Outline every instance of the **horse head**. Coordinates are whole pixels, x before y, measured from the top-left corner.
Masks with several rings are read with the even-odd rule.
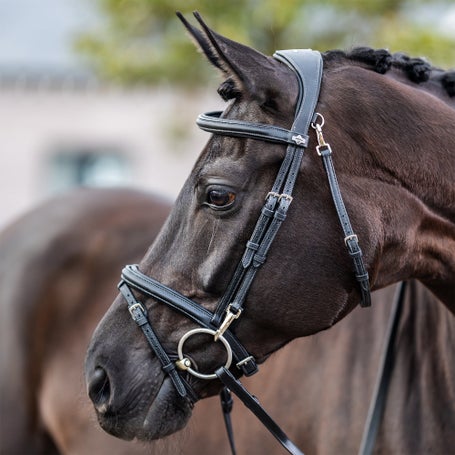
[[[392,64],[373,66],[377,53],[358,60],[341,51],[324,53],[321,89],[308,134],[291,135],[302,91],[309,90],[284,58],[273,58],[214,33],[197,15],[201,30],[181,19],[207,58],[225,76],[218,93],[229,103],[222,115],[201,116],[199,126],[215,133],[202,152],[186,182],[163,229],[139,265],[124,272],[119,295],[96,329],[87,355],[86,372],[89,392],[104,430],[123,438],[157,439],[178,430],[188,422],[195,399],[213,395],[222,387],[213,372],[225,363],[235,376],[252,373],[269,355],[293,339],[330,328],[359,304],[365,293],[365,280],[375,289],[415,276],[426,284],[453,310],[454,237],[455,193],[452,182],[455,171],[453,128],[455,115],[449,101],[433,94],[439,89],[418,88],[416,83],[384,75]],[[300,153],[291,191],[274,189],[290,150],[291,167],[286,170],[283,186],[291,179],[293,158]],[[333,198],[341,200],[355,233],[346,235],[345,217]],[[326,168],[332,164],[320,158],[333,150],[336,175]],[[282,223],[277,230],[268,229],[275,218]],[[269,205],[271,200],[275,207],[287,206],[284,214]],[[304,80],[311,84],[318,77],[315,73]],[[364,254],[353,251],[358,241]],[[209,329],[191,332],[201,324]],[[147,334],[137,329],[131,315]],[[235,362],[228,361],[232,349]],[[264,139],[262,130],[273,137]]]

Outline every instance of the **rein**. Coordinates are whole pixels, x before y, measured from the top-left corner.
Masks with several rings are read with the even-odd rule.
[[[294,445],[258,402],[243,386],[234,375],[253,375],[258,369],[255,358],[246,350],[230,328],[231,323],[240,317],[244,309],[244,302],[257,272],[264,262],[277,233],[286,217],[290,205],[293,199],[292,194],[305,150],[309,142],[309,131],[310,125],[316,132],[318,142],[317,151],[323,161],[336,211],[344,234],[344,243],[353,262],[355,277],[359,284],[361,296],[361,306],[371,306],[369,282],[357,236],[353,230],[340,191],[331,157],[332,151],[329,144],[325,142],[322,131],[324,120],[321,114],[315,112],[321,84],[323,64],[321,54],[311,50],[288,50],[275,52],[274,57],[289,67],[296,74],[299,86],[295,118],[290,130],[274,126],[223,118],[220,111],[200,115],[196,122],[201,129],[214,134],[248,138],[287,145],[286,153],[272,187],[267,196],[257,222],[240,261],[226,290],[213,313],[174,290],[143,274],[137,266],[125,266],[119,288],[126,301],[132,318],[142,330],[149,344],[172,381],[179,396],[188,400],[192,404],[197,401],[197,396],[184,376],[190,375],[207,380],[219,379],[230,391],[234,392],[259,419],[288,452],[295,455],[302,455],[301,451]],[[170,354],[163,348],[151,325],[145,308],[132,293],[132,288],[167,305],[183,314],[201,327],[188,331],[178,343],[177,354]],[[183,351],[185,341],[192,336],[201,333],[213,335],[215,342],[220,341],[226,349],[227,360],[224,365],[211,374],[200,373]],[[228,410],[231,406],[229,393],[225,388],[223,406]],[[235,454],[233,440],[230,435],[231,448]],[[229,428],[230,419],[224,416]],[[233,361],[236,368],[231,367]]]
[[[380,360],[378,373],[366,420],[360,447],[358,455],[372,455],[379,427],[383,414],[391,376],[394,367],[395,357],[395,342],[397,338],[398,327],[401,317],[407,286],[407,282],[401,282],[396,289],[387,327],[383,349]]]

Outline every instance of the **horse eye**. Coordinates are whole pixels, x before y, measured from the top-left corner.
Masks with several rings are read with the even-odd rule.
[[[232,192],[225,189],[211,189],[207,194],[207,198],[206,203],[211,206],[215,208],[225,208],[231,205],[235,200],[236,195]]]

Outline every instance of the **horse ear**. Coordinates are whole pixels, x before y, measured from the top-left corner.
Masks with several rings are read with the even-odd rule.
[[[176,13],[190,34],[196,41],[202,51],[211,63],[223,72],[228,79],[227,83],[230,87],[229,92],[242,92],[246,91],[252,95],[259,95],[260,88],[258,82],[258,75],[262,72],[257,70],[260,68],[266,71],[271,68],[273,59],[249,47],[231,40],[218,34],[209,28],[198,13],[194,12],[194,16],[202,27],[202,31],[194,27],[185,19],[181,13]]]
[[[200,30],[190,24],[182,14],[181,12],[177,12],[176,14],[192,37],[194,38],[197,44],[212,64],[221,70],[224,71],[220,61],[216,53],[210,44],[210,42],[205,35],[202,34]]]

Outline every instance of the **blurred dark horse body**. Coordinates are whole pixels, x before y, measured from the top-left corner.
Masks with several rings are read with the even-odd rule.
[[[86,395],[81,373],[87,343],[95,326],[114,294],[119,271],[125,261],[140,257],[144,249],[155,237],[169,211],[170,205],[144,193],[124,190],[83,190],[57,198],[30,212],[3,231],[0,237],[0,293],[1,317],[0,424],[0,445],[2,454],[69,453],[77,454],[100,453],[143,453],[143,449],[108,436],[96,428]]]
[[[367,49],[359,54],[335,51],[324,54],[322,86],[316,111],[325,116],[324,136],[331,145],[341,191],[362,248],[373,291],[402,280],[417,279],[442,301],[443,306],[419,287],[429,304],[410,305],[401,324],[397,362],[376,446],[377,453],[449,453],[455,446],[455,360],[453,355],[455,298],[455,156],[453,74],[430,69],[434,77],[408,80],[408,59]],[[162,232],[139,265],[140,272],[173,289],[212,312],[223,295],[240,259],[284,156],[285,146],[223,133],[222,127],[209,141],[182,190]],[[301,164],[291,210],[246,298],[244,312],[233,327],[236,336],[259,363],[293,339],[333,327],[359,305],[360,297],[322,164],[313,147],[308,149]],[[101,426],[110,432],[124,438],[138,437],[145,440],[163,437],[186,425],[191,414],[191,402],[182,400],[156,357],[150,356],[145,338],[130,319],[124,298],[119,296],[104,317],[94,335],[86,360],[86,376]],[[307,365],[307,372],[294,378],[298,390],[311,377],[320,393],[309,397],[319,405],[312,419],[314,434],[300,446],[324,453],[353,453],[360,442],[359,420],[371,393],[374,371],[366,368],[370,353],[368,343],[374,338],[379,326],[371,325],[375,310],[349,317],[364,321],[343,343],[340,338]],[[222,71],[226,79],[219,90],[224,99],[233,101],[222,115],[231,123],[271,125],[289,130],[294,118],[298,87],[296,76],[285,64],[212,32],[198,16],[202,31],[185,24],[209,60]],[[175,353],[177,344],[195,325],[184,315],[174,312],[158,300],[141,296],[140,301],[146,305],[152,326],[169,354]],[[185,352],[201,372],[214,371],[223,361],[214,342],[197,340]],[[351,404],[324,407],[331,391],[327,389],[325,373],[335,379]],[[220,382],[189,378],[194,392],[202,399],[219,391]],[[344,353],[326,368],[341,368],[329,375],[319,361],[331,349]],[[283,386],[281,391],[290,400],[306,408],[305,400],[298,402],[296,389]],[[334,411],[337,424],[330,432],[321,414]],[[268,371],[271,379],[276,374],[290,375],[294,364],[285,363],[284,372]],[[314,131],[309,140],[316,143]],[[311,437],[319,442],[312,447]]]

